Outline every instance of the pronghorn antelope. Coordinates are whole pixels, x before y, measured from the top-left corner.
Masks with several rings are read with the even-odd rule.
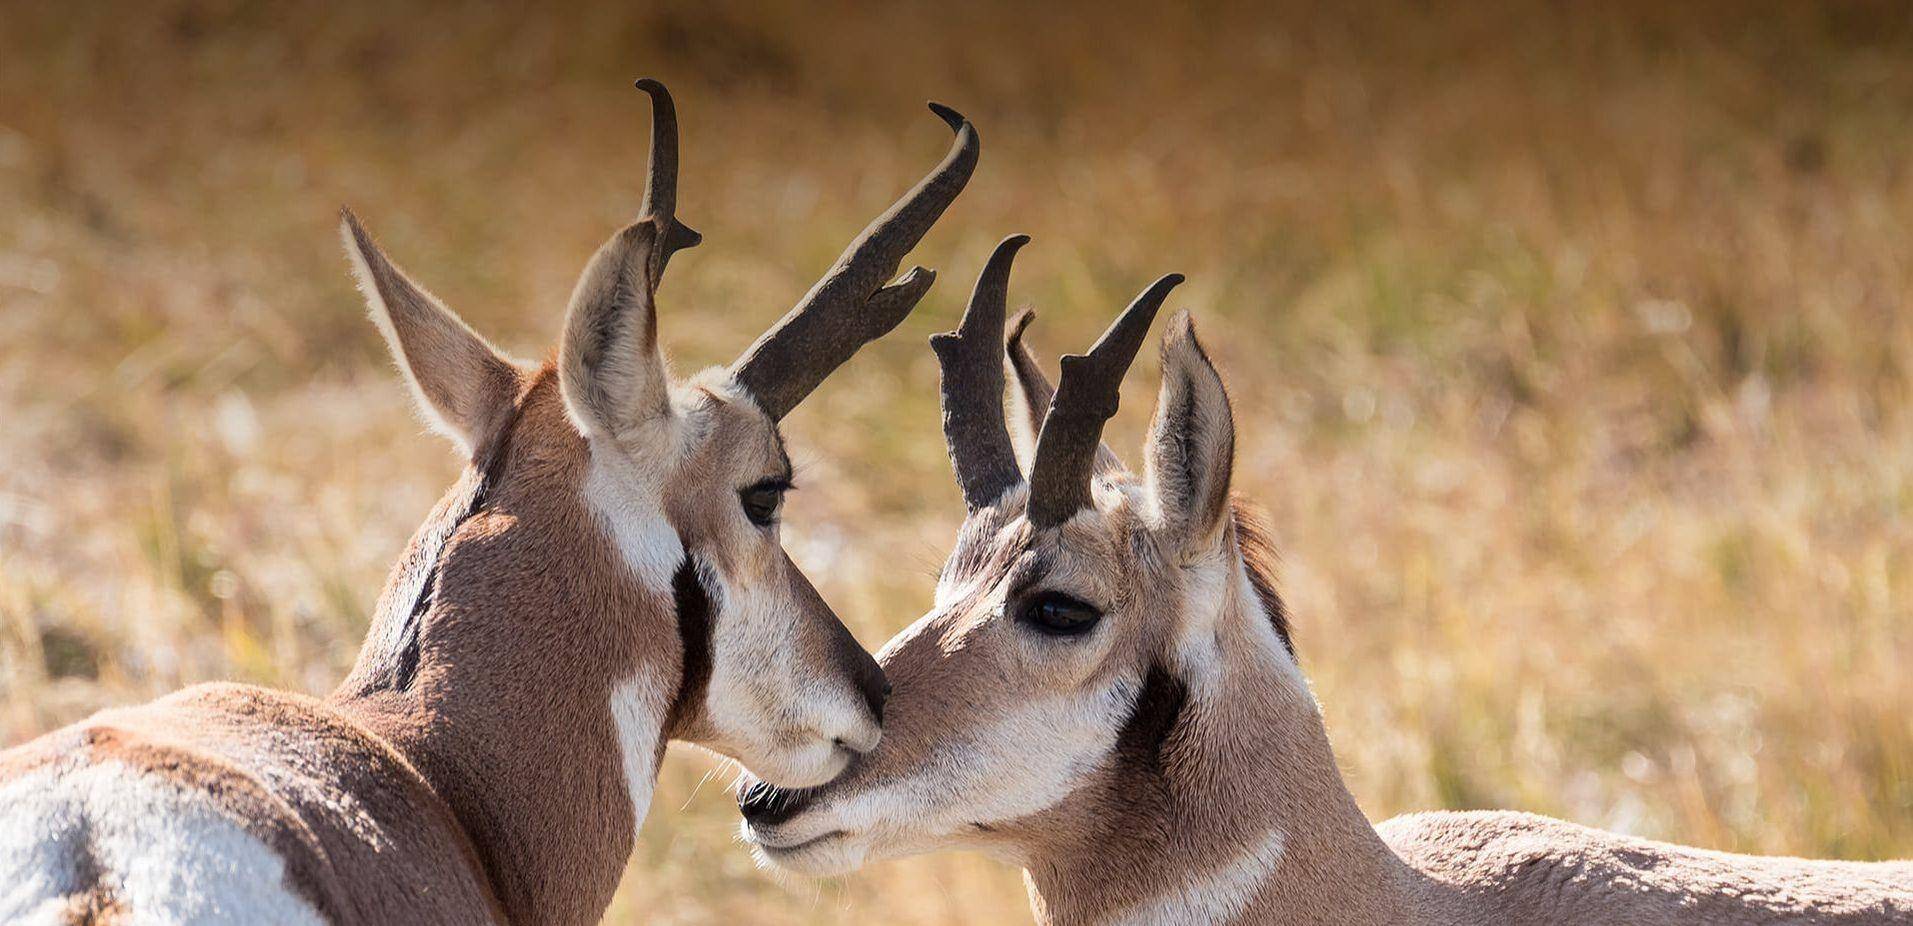
[[[341,229],[372,314],[428,418],[469,455],[469,466],[419,530],[389,579],[355,669],[326,699],[227,684],[197,686],[143,706],[108,711],[0,755],[0,922],[387,923],[593,923],[605,910],[645,815],[666,739],[698,742],[784,784],[818,785],[879,741],[885,678],[779,545],[778,508],[792,477],[778,422],[834,369],[906,316],[934,276],[920,267],[887,284],[902,260],[963,188],[978,157],[977,133],[958,113],[932,104],[956,135],[942,163],[862,233],[798,305],[729,366],[674,382],[659,351],[654,296],[671,253],[700,241],[674,214],[678,139],[672,102],[662,85],[645,80],[654,110],[648,180],[639,218],[596,252],[575,288],[555,360],[533,367],[503,356],[389,262],[350,212]]]
[[[888,643],[878,657],[895,686],[883,743],[830,785],[799,791],[746,782],[739,794],[744,836],[760,860],[808,873],[846,872],[868,861],[951,847],[981,849],[1023,867],[1037,919],[1044,924],[1332,923],[1345,924],[1697,924],[1913,922],[1913,866],[1739,856],[1646,841],[1516,812],[1412,814],[1372,827],[1340,778],[1321,715],[1294,656],[1266,529],[1230,492],[1234,429],[1227,393],[1184,312],[1174,319],[1162,347],[1163,380],[1140,479],[1127,473],[1099,437],[1117,406],[1117,387],[1175,277],[1161,279],[1124,311],[1087,355],[1066,357],[1054,391],[1020,339],[1027,313],[1003,336],[1007,275],[1021,236],[1005,240],[987,264],[958,331],[932,340],[943,369],[944,432],[969,515],[938,581],[933,610]],[[1005,349],[1016,399],[1013,440],[1003,416]]]

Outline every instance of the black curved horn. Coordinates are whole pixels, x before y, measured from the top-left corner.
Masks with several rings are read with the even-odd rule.
[[[732,376],[774,421],[785,416],[823,380],[865,344],[890,331],[908,315],[934,281],[934,273],[918,266],[886,286],[902,261],[966,185],[978,159],[979,141],[974,127],[960,113],[935,102],[929,106],[955,133],[953,144],[941,164],[868,226],[800,302],[732,363]]]

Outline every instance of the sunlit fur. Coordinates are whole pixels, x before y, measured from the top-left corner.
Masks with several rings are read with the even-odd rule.
[[[1266,528],[1243,502],[1226,502],[1234,430],[1224,389],[1184,317],[1173,323],[1163,350],[1164,382],[1143,479],[1114,473],[1098,477],[1092,507],[1053,531],[1031,531],[1019,488],[967,519],[938,583],[933,610],[886,645],[879,657],[895,687],[882,745],[832,785],[788,797],[797,811],[742,831],[762,861],[805,873],[841,873],[871,861],[947,848],[980,849],[1024,868],[1037,919],[1052,924],[1344,923],[1351,924],[1866,923],[1904,922],[1913,907],[1913,867],[1734,856],[1639,840],[1515,813],[1413,815],[1371,827],[1342,782],[1321,716],[1288,639]],[[1105,612],[1094,631],[1074,638],[1046,637],[1016,619],[1016,602],[1033,590],[1063,590]]]
[[[801,786],[825,783],[880,736],[869,692],[877,669],[782,549],[777,526],[752,522],[738,494],[752,485],[789,483],[790,465],[776,423],[720,369],[674,382],[657,344],[654,295],[661,266],[649,222],[620,231],[598,253],[578,284],[555,361],[534,367],[505,357],[396,268],[349,214],[340,229],[372,314],[428,420],[455,442],[469,463],[395,564],[352,673],[324,700],[238,685],[199,686],[138,708],[108,711],[0,754],[0,920],[65,922],[591,923],[603,916],[646,815],[666,739],[688,740],[737,759],[772,780]]]

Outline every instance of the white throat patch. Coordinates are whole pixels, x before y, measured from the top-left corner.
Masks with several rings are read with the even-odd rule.
[[[669,597],[674,573],[684,557],[683,543],[665,515],[660,498],[661,476],[638,465],[607,436],[589,436],[590,461],[583,487],[585,505],[598,517],[620,558],[644,590]],[[615,684],[608,701],[617,736],[623,774],[634,817],[634,841],[645,820],[655,786],[657,764],[670,695],[655,671],[641,665],[633,675]]]
[[[634,842],[646,819],[656,782],[658,759],[660,755],[663,720],[669,709],[669,695],[654,672],[641,668],[635,675],[614,685],[610,699],[610,710],[614,721],[623,771],[634,818]]]
[[[1108,921],[1109,926],[1201,926],[1231,922],[1246,910],[1268,878],[1273,874],[1283,855],[1285,840],[1282,833],[1276,832],[1264,838],[1204,877],[1176,888],[1164,895],[1119,913]]]
[[[662,479],[637,465],[609,439],[595,435],[589,440],[590,460],[582,492],[588,508],[598,516],[621,557],[645,589],[668,593],[672,577],[684,554],[681,539],[665,516],[659,495]]]

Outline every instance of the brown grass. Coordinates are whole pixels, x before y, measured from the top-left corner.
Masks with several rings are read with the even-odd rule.
[[[349,665],[386,566],[453,472],[452,457],[417,424],[350,287],[331,227],[339,203],[356,205],[401,261],[486,332],[523,355],[544,350],[584,257],[636,207],[647,109],[629,79],[657,74],[678,93],[687,141],[682,213],[709,241],[674,264],[661,324],[683,366],[724,360],[789,303],[854,230],[938,153],[946,137],[920,101],[951,101],[980,124],[985,156],[973,186],[915,257],[945,274],[923,310],[792,416],[789,434],[808,467],[789,516],[795,554],[870,647],[917,615],[960,512],[938,437],[928,333],[949,327],[989,245],[1011,230],[1034,234],[1014,288],[1043,311],[1034,340],[1051,351],[1080,346],[1141,282],[1177,269],[1241,410],[1241,489],[1272,509],[1301,650],[1357,796],[1376,817],[1411,808],[1506,806],[1731,850],[1869,858],[1913,853],[1913,281],[1913,16],[1896,3],[1478,4],[1142,4],[1118,13],[919,3],[764,11],[745,4],[551,9],[537,15],[403,4],[293,8],[251,3],[37,4],[0,1],[0,743],[201,679],[235,678],[324,692]],[[703,755],[674,754],[612,920],[659,923],[997,923],[1026,917],[1015,873],[975,857],[921,858],[820,885],[757,874],[729,836],[733,812]],[[1134,447],[1155,383],[1140,370],[1113,436]]]

